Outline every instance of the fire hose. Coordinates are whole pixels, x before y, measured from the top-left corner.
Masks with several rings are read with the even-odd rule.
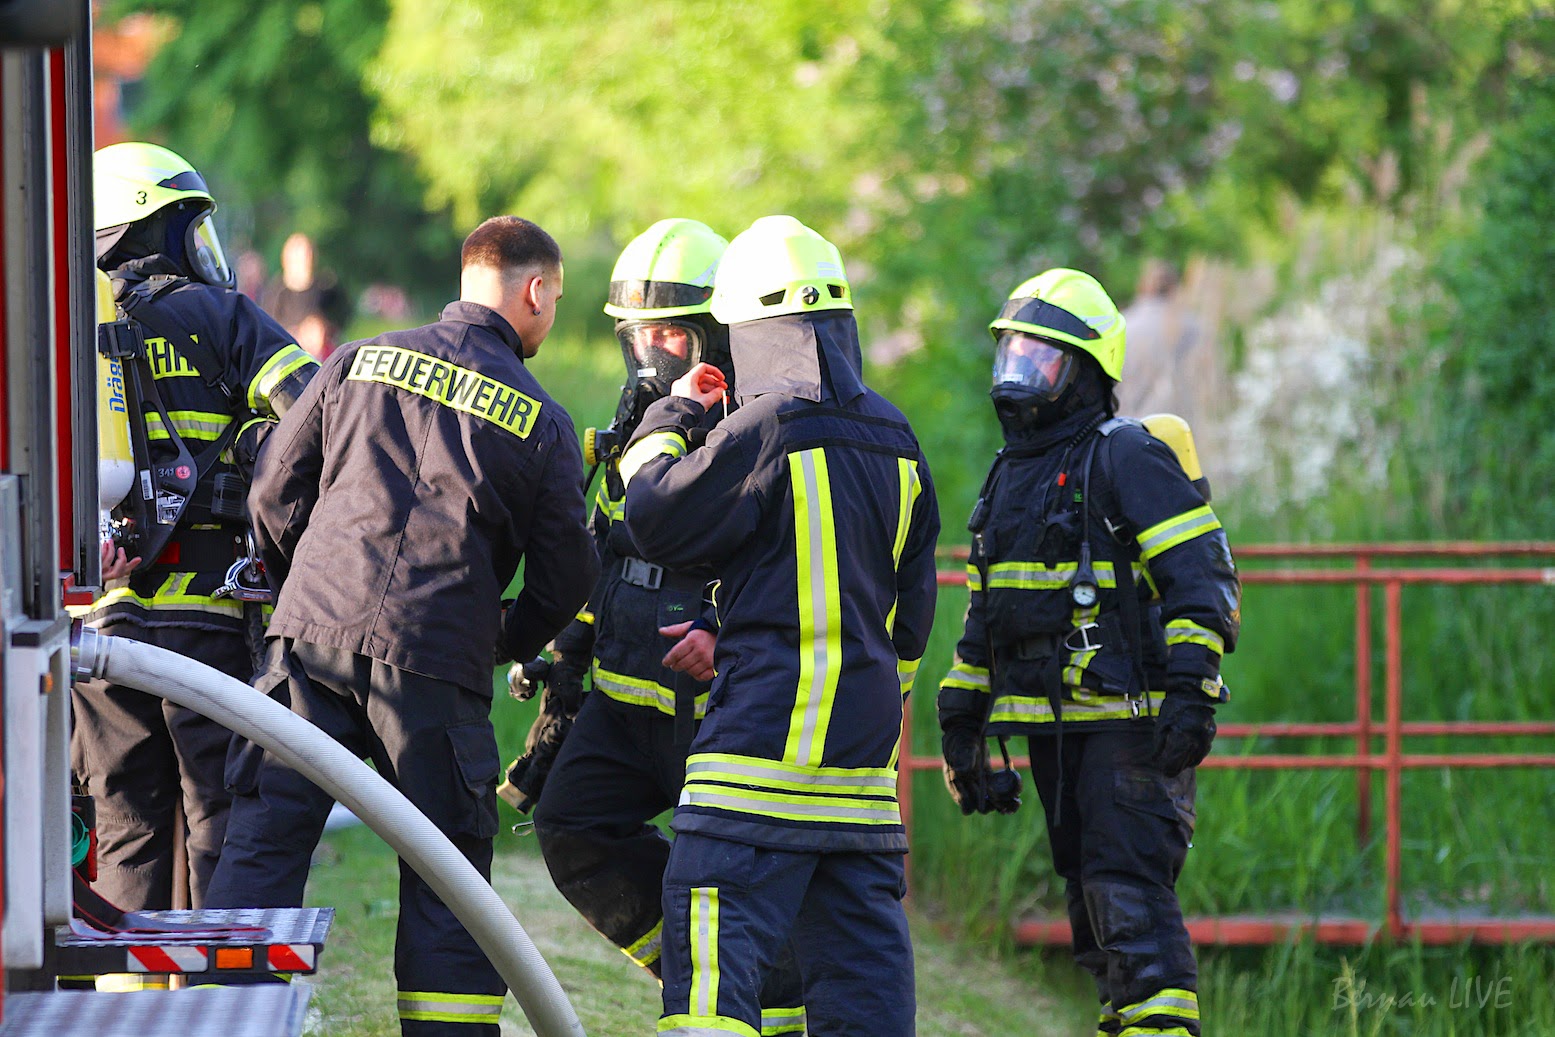
[[[98,678],[156,695],[198,712],[255,743],[309,779],[357,815],[430,885],[466,928],[514,994],[537,1037],[585,1037],[585,1032],[560,983],[505,903],[462,854],[405,796],[338,742],[290,710],[238,680],[178,654],[147,644],[100,634],[89,628],[79,628],[71,642],[76,679]]]

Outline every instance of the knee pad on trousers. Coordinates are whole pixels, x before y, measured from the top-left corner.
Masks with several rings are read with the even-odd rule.
[[[1092,880],[1085,883],[1084,900],[1101,947],[1106,956],[1108,983],[1113,1004],[1126,1004],[1155,989],[1196,985],[1196,965],[1175,893],[1169,889],[1110,880]]]

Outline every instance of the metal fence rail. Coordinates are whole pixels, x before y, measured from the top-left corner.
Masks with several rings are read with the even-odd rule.
[[[1404,739],[1423,736],[1454,737],[1555,736],[1555,722],[1479,721],[1407,721],[1403,719],[1402,598],[1405,585],[1555,585],[1555,566],[1504,568],[1483,564],[1495,558],[1555,559],[1555,542],[1426,543],[1295,545],[1255,545],[1237,549],[1238,560],[1349,561],[1348,567],[1306,568],[1242,568],[1242,581],[1249,585],[1350,585],[1355,587],[1355,719],[1343,722],[1297,722],[1229,723],[1219,725],[1219,738],[1354,738],[1353,752],[1336,754],[1214,754],[1201,765],[1205,770],[1353,769],[1357,780],[1357,845],[1363,845],[1372,835],[1372,779],[1375,772],[1383,776],[1385,842],[1384,917],[1380,920],[1302,915],[1212,916],[1187,920],[1195,942],[1248,945],[1279,943],[1298,932],[1323,943],[1356,944],[1379,938],[1427,943],[1555,941],[1555,917],[1406,919],[1402,906],[1402,775],[1405,770],[1437,768],[1555,768],[1555,753],[1497,752],[1453,753],[1406,753]],[[910,699],[906,707],[898,789],[904,821],[911,828],[913,772],[940,769],[939,757],[912,755]],[[1384,589],[1384,714],[1380,724],[1373,718],[1373,589]],[[1017,941],[1026,944],[1068,944],[1071,934],[1067,920],[1021,920],[1014,929]],[[940,571],[940,585],[965,585],[966,572]],[[1420,559],[1452,559],[1481,563],[1477,565],[1418,565]],[[1412,560],[1409,567],[1374,566],[1377,559]],[[946,554],[965,559],[965,547]],[[1029,759],[1020,758],[1015,765],[1029,768]]]

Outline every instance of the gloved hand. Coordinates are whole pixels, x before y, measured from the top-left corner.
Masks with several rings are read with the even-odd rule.
[[[992,774],[986,740],[980,723],[943,723],[942,738],[943,769],[947,788],[964,815],[975,813],[987,814],[994,809],[989,797],[989,785]]]
[[[540,796],[549,773],[574,722],[575,713],[564,710],[550,685],[542,695],[540,711],[526,738],[525,753],[510,765],[505,781],[497,790],[499,796],[521,813],[528,813]]]
[[[554,700],[558,708],[570,717],[575,717],[581,705],[584,693],[583,678],[589,669],[589,660],[585,656],[567,655],[553,650],[551,664],[546,678],[548,699]]]
[[[1155,724],[1154,758],[1167,778],[1175,777],[1185,769],[1197,766],[1208,754],[1217,730],[1214,718],[1215,709],[1200,692],[1176,692],[1168,691],[1157,713]]]

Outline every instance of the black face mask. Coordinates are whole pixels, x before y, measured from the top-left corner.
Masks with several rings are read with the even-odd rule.
[[[997,384],[990,392],[1006,444],[1019,445],[1041,439],[1045,432],[1074,415],[1085,411],[1104,410],[1110,414],[1114,409],[1111,390],[1112,384],[1089,356],[1081,356],[1079,368],[1072,382],[1055,399],[1049,400],[1024,386],[1008,383]]]

